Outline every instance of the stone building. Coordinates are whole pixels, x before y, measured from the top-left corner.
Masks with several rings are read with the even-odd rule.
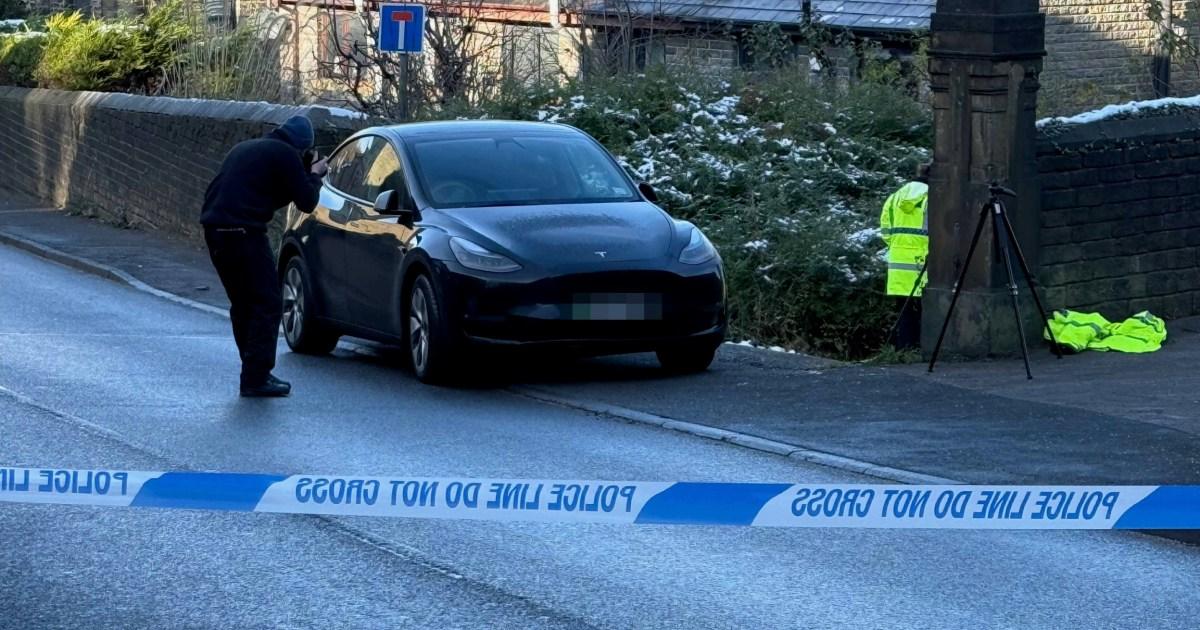
[[[845,43],[854,38],[879,44],[879,53],[894,57],[908,57],[928,28],[935,0],[733,0],[726,2],[707,0],[593,0],[582,12],[603,28],[609,23],[628,24],[643,43],[639,51],[638,66],[654,63],[670,66],[707,67],[718,70],[752,64],[753,41],[747,34],[763,24],[777,26],[781,34],[792,39],[792,54],[799,57],[810,56],[809,43],[802,34],[812,26],[823,28],[830,35]],[[852,72],[853,61],[836,50],[829,50],[844,72]]]
[[[880,44],[876,53],[907,60],[918,45],[935,0],[734,0],[722,5],[694,0],[433,0],[426,3],[432,14],[471,13],[481,39],[498,43],[489,55],[498,76],[543,80],[600,72],[637,72],[658,65],[716,74],[753,63],[747,33],[757,25],[777,25],[785,35],[794,37],[792,54],[801,58],[801,67],[816,67],[804,62],[810,51],[805,48],[799,31],[809,23]],[[284,65],[300,92],[318,98],[332,94],[345,81],[336,76],[337,62],[347,50],[371,46],[371,35],[353,15],[364,3],[360,0],[241,0],[237,14],[268,10],[289,16],[292,31]],[[831,47],[824,56],[843,75],[853,75],[857,61],[845,48]]]
[[[637,72],[651,65],[685,66],[715,73],[752,62],[745,34],[757,25],[775,25],[796,38],[796,55],[805,55],[800,34],[807,23],[878,44],[871,53],[910,61],[927,31],[937,0],[427,0],[430,9],[447,13],[464,6],[486,14],[480,22],[491,38],[500,33],[505,44],[493,55],[500,69],[521,77],[569,76],[591,71]],[[1042,113],[1061,114],[1105,103],[1200,92],[1200,64],[1167,60],[1157,44],[1164,29],[1180,29],[1181,17],[1156,23],[1148,17],[1146,0],[1038,0],[1046,16],[1046,60],[1042,78]],[[347,17],[372,6],[369,0],[188,0],[223,23],[264,11],[288,18],[291,43],[282,64],[299,93],[319,93],[329,89],[327,71],[332,46],[370,46],[370,38]],[[43,11],[74,9],[106,16],[139,11],[151,0],[30,0],[33,9]],[[830,51],[843,74],[852,74],[860,60],[843,48]],[[1180,14],[1185,0],[1162,0]]]
[[[1046,64],[1041,76],[1043,111],[1063,112],[1111,102],[1144,99],[1171,94],[1193,94],[1200,90],[1200,68],[1196,64],[1168,63],[1156,45],[1163,30],[1183,27],[1179,15],[1162,24],[1150,20],[1146,0],[1039,0],[1039,6],[1046,15]],[[727,0],[596,0],[606,15],[631,15],[644,21],[653,16],[682,27],[669,34],[645,57],[669,64],[699,61],[710,65],[731,66],[746,62],[745,47],[738,42],[737,31],[761,23],[779,24],[785,32],[796,31],[805,20],[878,43],[887,55],[908,58],[917,42],[912,33],[926,33],[937,0]],[[1183,0],[1163,0],[1163,4],[1182,14]],[[733,33],[717,27],[722,24],[734,24]]]
[[[821,25],[835,32],[878,44],[872,53],[908,61],[918,50],[937,0],[573,0],[489,0],[469,6],[487,9],[486,22],[505,33],[505,46],[496,59],[523,76],[553,73],[571,75],[595,70],[638,71],[651,65],[686,66],[716,72],[751,63],[745,32],[760,24],[777,25],[782,32],[796,35],[797,54],[804,55],[799,34],[806,23]],[[1048,52],[1043,75],[1043,113],[1064,113],[1105,103],[1200,91],[1200,70],[1194,64],[1166,63],[1155,45],[1161,30],[1179,25],[1152,23],[1147,14],[1145,0],[1040,0],[1040,7],[1047,15],[1046,47]],[[297,74],[319,80],[307,59],[319,58],[333,27],[328,8],[337,5],[352,13],[356,4],[353,0],[249,0],[245,8],[267,6],[291,16],[297,32],[293,59]],[[852,74],[860,60],[843,48],[831,51],[843,74]],[[447,10],[463,0],[436,0],[432,5]],[[344,32],[340,40],[357,37],[360,45],[369,45],[362,33]]]

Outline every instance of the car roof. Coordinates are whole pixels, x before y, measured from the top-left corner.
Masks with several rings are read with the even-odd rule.
[[[388,135],[404,139],[416,139],[424,137],[486,135],[496,133],[531,133],[580,134],[575,128],[560,124],[540,122],[501,120],[456,120],[454,121],[442,121],[411,123],[372,127],[361,132]]]

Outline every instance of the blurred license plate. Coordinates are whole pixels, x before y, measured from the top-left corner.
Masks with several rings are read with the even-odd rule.
[[[662,319],[662,297],[658,294],[634,293],[605,293],[601,294],[577,294],[571,307],[571,319],[593,321],[638,321]]]

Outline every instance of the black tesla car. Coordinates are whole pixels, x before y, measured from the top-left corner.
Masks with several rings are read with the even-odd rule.
[[[725,289],[721,258],[705,236],[692,224],[674,219],[658,207],[652,188],[636,182],[595,139],[573,127],[544,123],[457,121],[370,128],[355,134],[333,151],[317,209],[309,215],[290,209],[278,261],[284,296],[284,334],[293,352],[329,353],[343,334],[407,347],[416,376],[427,383],[453,377],[467,353],[485,347],[516,348],[547,347],[594,355],[655,351],[664,368],[681,372],[706,370],[726,332]]]

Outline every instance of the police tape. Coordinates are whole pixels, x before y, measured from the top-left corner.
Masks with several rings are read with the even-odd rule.
[[[1200,529],[1200,486],[1056,486],[904,485],[636,482],[454,478],[416,478],[187,472],[159,472],[0,467],[0,502],[235,511],[292,514],[567,523],[648,524],[798,527],[973,529],[1084,529],[1175,530]]]

